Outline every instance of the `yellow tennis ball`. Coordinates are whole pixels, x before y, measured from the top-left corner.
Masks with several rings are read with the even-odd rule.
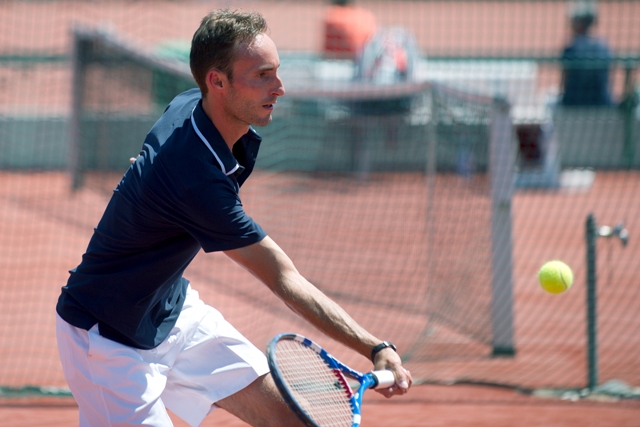
[[[562,261],[554,260],[545,263],[541,268],[538,274],[538,278],[541,286],[544,290],[552,294],[559,294],[565,292],[572,286],[573,280],[573,273],[570,267]]]

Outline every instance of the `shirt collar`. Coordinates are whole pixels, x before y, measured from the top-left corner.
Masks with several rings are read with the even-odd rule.
[[[228,176],[232,175],[238,177],[245,170],[244,166],[240,165],[217,129],[204,111],[200,100],[193,109],[191,117],[191,122],[194,130],[201,140],[213,155],[223,173]],[[242,143],[243,149],[248,142],[260,142],[261,138],[251,127],[248,133],[243,136],[238,143]]]

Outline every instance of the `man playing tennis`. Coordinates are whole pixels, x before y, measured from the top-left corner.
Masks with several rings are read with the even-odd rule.
[[[299,423],[277,392],[264,355],[226,321],[218,311],[204,303],[182,274],[201,247],[205,252],[222,251],[264,283],[290,308],[325,333],[374,361],[375,369],[390,369],[397,383],[379,392],[388,397],[406,392],[413,382],[392,345],[371,335],[336,304],[300,275],[290,259],[243,210],[238,191],[253,169],[261,139],[250,126],[268,124],[277,99],[286,92],[278,75],[279,57],[262,15],[221,10],[205,16],[192,41],[190,65],[199,88],[177,95],[148,134],[140,154],[119,183],[78,267],[71,271],[57,303],[57,340],[65,376],[79,406],[80,426],[172,426],[166,407],[195,427],[216,407],[223,408],[254,426],[293,426]]]

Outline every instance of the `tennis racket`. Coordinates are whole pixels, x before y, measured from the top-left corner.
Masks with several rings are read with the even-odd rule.
[[[286,402],[292,410],[308,427],[358,427],[361,421],[361,406],[364,391],[370,388],[389,387],[395,383],[394,374],[388,370],[371,372],[363,374],[348,367],[337,360],[316,343],[301,335],[288,333],[278,335],[271,340],[267,348],[267,357],[271,373],[276,385]],[[349,383],[348,378],[354,380],[355,392]]]

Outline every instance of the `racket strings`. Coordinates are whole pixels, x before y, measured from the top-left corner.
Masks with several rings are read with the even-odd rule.
[[[319,425],[325,427],[335,427],[351,426],[353,421],[353,411],[350,397],[351,392],[341,372],[333,369],[313,350],[295,341],[283,340],[277,344],[277,359],[282,378],[300,407]]]

